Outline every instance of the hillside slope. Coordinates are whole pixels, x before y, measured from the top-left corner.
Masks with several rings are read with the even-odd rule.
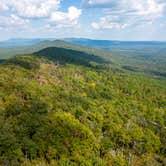
[[[123,166],[132,165],[136,166],[145,165],[150,165],[159,166],[165,164],[165,139],[166,125],[165,123],[166,89],[154,81],[147,78],[134,76],[127,73],[113,70],[103,67],[109,62],[96,55],[85,53],[88,49],[82,52],[78,49],[49,47],[30,55],[17,56],[6,61],[0,64],[0,165],[39,165],[78,166],[76,165],[89,166],[93,165],[100,166],[120,165]]]
[[[54,40],[56,41],[44,41],[37,44],[32,45],[32,46],[19,47],[9,48],[11,49],[5,48],[0,49],[0,59],[4,59],[9,58],[16,55],[31,54],[35,52],[37,52],[43,49],[50,47],[54,47],[68,49],[83,52],[89,54],[94,54],[98,56],[107,57],[107,60],[111,59],[108,53],[106,53],[101,50],[88,47],[81,46],[70,43],[64,41],[58,40]]]
[[[74,50],[84,52],[89,54],[93,54],[104,57],[108,60],[110,60],[114,62],[118,68],[122,68],[127,71],[132,72],[144,74],[148,75],[157,79],[166,79],[166,42],[156,42],[150,41],[152,42],[134,41],[130,42],[124,41],[117,41],[97,40],[73,38],[69,39],[63,39],[64,41],[60,40],[50,41],[52,39],[48,39],[48,41],[44,41],[41,39],[27,40],[29,39],[20,40],[16,40],[17,45],[12,44],[12,42],[16,42],[11,39],[11,48],[0,48],[0,60],[9,58],[16,55],[29,54],[36,52],[49,47],[55,47]],[[23,46],[24,44],[28,44],[30,41],[30,46],[27,45]],[[3,47],[3,43],[0,43],[0,47]],[[31,42],[34,43],[32,46]],[[10,45],[10,39],[9,42]]]
[[[108,53],[111,57],[112,60],[118,65],[126,70],[130,71],[139,72],[145,73],[154,77],[165,77],[166,79],[166,42],[152,41],[117,41],[101,40],[97,40],[73,38],[67,38],[69,39],[64,39],[65,41],[84,46],[86,46],[94,48],[99,48],[104,51]]]

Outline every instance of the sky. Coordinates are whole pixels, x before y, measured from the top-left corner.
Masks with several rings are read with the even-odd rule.
[[[0,40],[6,40],[12,38],[67,38],[71,37],[82,38],[116,40],[149,40],[166,41],[166,0],[0,0]]]

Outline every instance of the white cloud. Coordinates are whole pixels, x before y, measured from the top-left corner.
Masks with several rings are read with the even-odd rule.
[[[92,26],[95,28],[122,28],[126,27],[126,25],[138,25],[142,23],[146,24],[147,23],[152,22],[161,17],[162,17],[166,6],[166,1],[164,0],[88,0],[84,1],[84,6],[90,8],[102,8],[104,12],[104,18],[100,18],[100,19],[99,23],[92,23]]]
[[[0,11],[3,10],[1,11],[5,11],[9,10],[9,9],[7,5],[4,0],[0,0]]]
[[[118,10],[120,15],[122,12],[123,16],[124,14],[128,16],[130,15],[130,16],[134,15],[135,16],[146,17],[148,19],[154,19],[159,17],[162,16],[166,5],[166,3],[162,2],[158,0],[139,0],[135,1],[131,0],[121,0],[121,3],[117,3],[117,7],[113,8],[107,9],[111,14],[112,10],[114,12],[118,12]]]
[[[73,26],[77,24],[78,24],[78,19],[81,14],[81,9],[77,9],[77,8],[73,6],[69,7],[67,12],[63,12],[59,11],[61,0],[0,0],[0,11],[2,11],[0,16],[3,20],[0,20],[1,26],[4,22],[4,26],[7,24],[13,26],[20,25],[20,23],[27,23],[27,19],[30,21],[35,21],[33,20],[37,18],[39,19],[43,19],[42,21],[46,23],[50,23],[52,26],[61,27],[66,27]],[[18,21],[18,24],[13,22],[14,19],[14,22]]]
[[[0,27],[7,28],[17,27],[20,26],[24,27],[25,26],[29,23],[29,20],[25,19],[23,19],[13,14],[11,14],[11,15],[7,17],[5,16],[0,16]]]
[[[43,17],[47,17],[49,16],[51,12],[58,9],[60,4],[60,0],[9,0],[3,1],[5,0],[0,0],[0,7],[3,8],[11,8],[11,10],[15,12],[17,15],[28,18]]]
[[[100,18],[100,22],[99,23],[93,22],[92,22],[91,26],[95,29],[114,29],[112,28],[121,29],[125,28],[129,25],[128,24],[115,22],[108,22],[110,21],[106,19],[108,18],[102,17],[104,18]]]
[[[114,6],[114,3],[117,1],[113,0],[115,1],[111,0],[83,0],[83,6],[89,8],[95,8],[93,7],[98,8],[104,8],[112,6]]]
[[[59,27],[66,27],[73,26],[77,24],[78,24],[78,19],[80,16],[82,12],[81,9],[77,9],[76,7],[72,6],[68,8],[68,12],[61,12],[57,11],[52,13],[50,19],[51,23],[54,24],[58,24]]]

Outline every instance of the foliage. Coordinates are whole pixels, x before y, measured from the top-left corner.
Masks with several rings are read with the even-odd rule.
[[[155,81],[145,77],[141,77],[124,72],[104,67],[106,65],[93,58],[91,54],[88,56],[79,52],[62,50],[55,48],[49,48],[31,55],[15,57],[5,62],[0,65],[0,165],[42,165],[69,165],[96,166],[119,165],[123,166],[130,165],[164,165],[165,160],[164,156],[165,152],[165,134],[166,130],[165,123],[166,90],[164,86]],[[95,62],[96,65],[89,63],[89,61]],[[58,53],[62,58],[58,58]]]

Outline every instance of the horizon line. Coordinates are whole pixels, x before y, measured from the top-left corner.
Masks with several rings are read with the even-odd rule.
[[[34,38],[30,37],[23,38],[25,37],[19,37],[17,38],[10,38],[2,40],[0,40],[0,42],[6,42],[12,40],[36,40],[34,39],[38,40],[36,39],[41,40],[49,40],[47,39],[52,40],[57,40],[72,39],[77,39],[92,40],[104,41],[108,41],[123,42],[166,42],[166,40],[131,40],[115,39],[104,39],[94,38],[74,37],[65,37],[61,38],[47,37],[38,37]]]

